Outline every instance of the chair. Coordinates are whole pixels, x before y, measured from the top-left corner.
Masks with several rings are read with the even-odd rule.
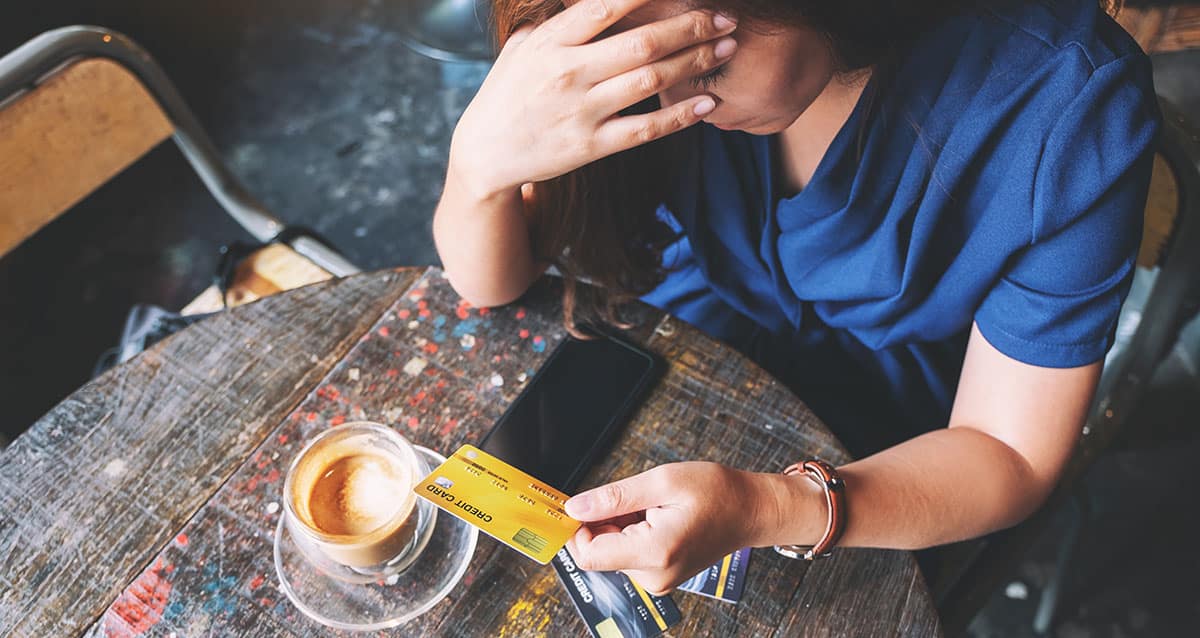
[[[357,268],[316,236],[284,224],[251,195],[225,165],[199,123],[157,63],[133,41],[111,30],[89,26],[73,26],[44,33],[0,59],[0,257],[4,256],[170,137],[213,197],[234,220],[265,247],[245,258],[237,267],[224,297],[215,284],[184,308],[188,315],[214,311],[286,289],[356,272]],[[0,426],[7,436],[16,436],[28,424],[10,414]],[[27,413],[42,406],[29,406]]]
[[[1127,342],[1110,352],[1076,451],[1054,494],[1038,512],[1018,526],[978,539],[940,548],[939,567],[929,576],[947,636],[962,635],[973,618],[1006,579],[1030,545],[1047,529],[1057,512],[1065,506],[1074,508],[1072,522],[1060,543],[1056,568],[1044,589],[1034,621],[1034,631],[1045,634],[1052,626],[1065,577],[1087,515],[1082,481],[1091,465],[1135,426],[1135,412],[1146,393],[1152,375],[1176,343],[1183,327],[1200,309],[1200,133],[1189,127],[1177,109],[1160,99],[1166,124],[1159,140],[1138,261],[1139,268],[1158,269],[1142,312],[1132,314],[1138,319]],[[1118,326],[1118,334],[1130,331],[1128,324]]]
[[[255,199],[229,170],[177,90],[150,55],[130,39],[114,31],[94,26],[73,26],[44,33],[0,59],[0,256],[6,253],[170,136],[220,206],[251,235],[264,244],[279,244],[268,257],[276,272],[285,253],[300,266],[302,280],[318,277],[318,268],[323,278],[353,274],[359,270],[316,236],[290,229]]]

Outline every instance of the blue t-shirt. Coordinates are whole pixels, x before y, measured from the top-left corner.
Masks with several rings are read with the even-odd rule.
[[[774,138],[719,130],[702,124],[682,134],[686,152],[677,191],[658,212],[683,235],[664,255],[668,279],[644,299],[743,349],[791,387],[860,455],[947,424],[972,321],[992,345],[1013,359],[1044,367],[1075,367],[1103,359],[1133,270],[1159,118],[1148,58],[1093,0],[1014,3],[948,18],[920,37],[885,81],[874,77],[803,191],[790,198],[779,192]]]

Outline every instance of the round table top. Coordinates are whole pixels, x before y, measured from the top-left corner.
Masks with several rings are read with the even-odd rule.
[[[204,320],[84,386],[57,406],[0,455],[0,634],[31,635],[235,635],[251,636],[324,635],[328,631],[293,608],[278,585],[272,563],[272,534],[281,515],[282,476],[292,458],[314,434],[343,422],[364,419],[390,424],[415,442],[447,454],[463,443],[477,442],[564,335],[557,283],[544,279],[518,302],[500,309],[476,309],[459,300],[439,270],[408,268],[356,276],[283,293]],[[801,457],[818,456],[836,463],[850,460],[844,448],[794,395],[747,359],[678,320],[643,305],[629,311],[636,326],[625,334],[666,359],[669,369],[607,455],[590,473],[585,485],[595,485],[672,461],[711,460],[751,470],[775,471]],[[741,603],[734,605],[680,592],[673,595],[684,616],[674,635],[754,636],[771,635],[857,636],[938,635],[938,617],[912,554],[897,551],[839,550],[832,559],[809,564],[754,550]],[[483,535],[463,581],[428,613],[394,630],[399,635],[584,635],[588,634],[553,572]]]

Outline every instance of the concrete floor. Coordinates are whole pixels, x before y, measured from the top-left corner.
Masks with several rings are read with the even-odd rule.
[[[128,33],[154,53],[173,78],[236,172],[282,219],[320,231],[363,269],[436,262],[428,223],[439,193],[452,126],[488,68],[484,65],[438,63],[411,52],[399,39],[395,6],[381,0],[211,0],[193,4],[138,0],[41,0],[37,3],[9,2],[0,7],[0,51],[8,51],[42,30],[71,23],[99,23]],[[133,302],[150,302],[177,309],[208,284],[221,243],[246,238],[207,195],[176,150],[165,145],[0,262],[0,352],[0,403],[6,406],[0,430],[12,437],[89,376],[93,362],[118,336],[124,313]],[[1110,457],[1093,474],[1090,493],[1095,513],[1070,582],[1057,633],[1062,636],[1194,636],[1200,624],[1200,547],[1200,517],[1194,497],[1200,478],[1194,459],[1200,448],[1195,438]],[[1019,568],[1007,593],[1000,592],[970,630],[974,636],[1028,636],[1034,605],[1049,568],[1056,532],[1051,533]],[[1196,376],[1200,330],[1189,346],[1179,348],[1158,380],[1146,421],[1195,426],[1200,386]],[[1200,53],[1163,56],[1155,60],[1158,89],[1200,122]]]

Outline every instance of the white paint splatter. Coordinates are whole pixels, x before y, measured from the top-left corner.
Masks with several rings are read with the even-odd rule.
[[[360,369],[356,367],[348,369],[348,375],[351,381],[358,381],[360,378]]]
[[[528,378],[527,373],[523,372],[520,372],[517,377],[517,381],[520,383],[524,383],[527,379]]]
[[[420,323],[416,320],[412,320],[407,324],[407,328],[410,330],[416,329]]]
[[[427,361],[419,357],[415,357],[408,361],[403,368],[403,371],[411,376],[415,376],[421,373],[427,365]]]
[[[267,513],[272,515],[276,514],[279,510],[280,506],[277,502],[270,502],[266,507]]]
[[[470,334],[464,334],[460,340],[461,347],[465,350],[469,350],[473,348],[476,343],[476,339],[474,335]]]
[[[383,413],[386,422],[391,423],[395,423],[399,421],[404,413],[403,407],[394,407],[387,410]]]
[[[499,374],[493,374],[490,380],[491,384],[496,387],[501,387],[504,383],[504,378]]]
[[[120,475],[124,474],[127,469],[127,465],[125,461],[121,459],[113,459],[107,464],[103,470],[104,474],[110,477],[119,477]]]
[[[399,580],[400,574],[393,574],[389,576],[385,581],[387,585],[396,585]]]

